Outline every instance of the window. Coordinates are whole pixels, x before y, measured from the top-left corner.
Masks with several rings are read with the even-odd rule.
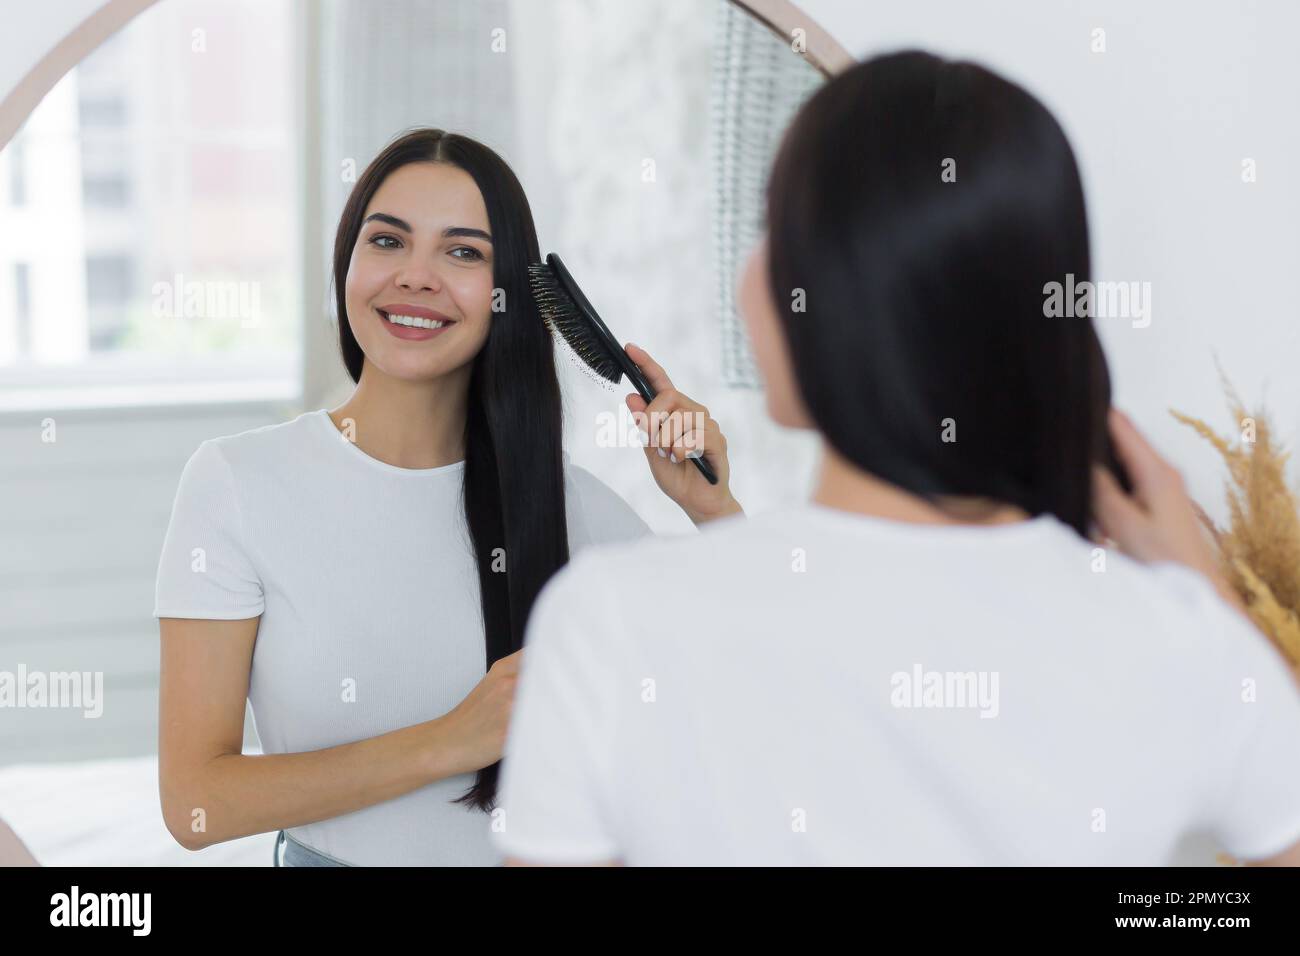
[[[0,273],[0,410],[57,404],[61,388],[69,404],[150,402],[150,389],[165,384],[168,400],[176,400],[178,386],[193,387],[196,396],[250,397],[263,385],[265,398],[297,394],[300,359],[298,160],[296,96],[297,31],[293,5],[252,0],[165,0],[142,13],[59,81],[0,155]],[[87,398],[90,385],[122,393],[115,398]]]
[[[25,162],[22,149],[21,141],[17,141],[11,148],[11,154],[9,158],[9,188],[10,192],[9,201],[12,206],[17,207],[24,205],[26,200],[25,173]]]
[[[29,348],[30,338],[30,306],[28,265],[24,262],[17,262],[13,264],[14,274],[14,298],[15,302],[14,315],[15,320],[14,329],[14,338],[20,349]]]

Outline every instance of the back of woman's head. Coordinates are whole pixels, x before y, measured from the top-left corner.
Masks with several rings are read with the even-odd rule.
[[[1045,284],[1090,279],[1088,230],[1079,172],[1064,133],[1046,108],[1025,90],[976,65],[909,51],[866,61],[833,78],[807,102],[786,134],[771,174],[768,193],[768,281],[785,336],[796,386],[815,427],[841,456],[875,476],[933,501],[945,496],[981,497],[1017,505],[1032,514],[1050,513],[1085,534],[1089,516],[1090,461],[1106,459],[1105,425],[1110,383],[1091,319],[1045,317]]]

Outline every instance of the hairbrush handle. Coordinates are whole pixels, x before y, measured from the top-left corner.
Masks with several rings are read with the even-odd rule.
[[[621,347],[618,354],[624,373],[637,391],[648,405],[655,398],[657,394],[644,377],[640,370]],[[692,462],[709,483],[715,486],[718,482],[718,478],[712,467],[702,456],[686,459]]]
[[[591,332],[602,345],[602,352],[612,356],[631,383],[648,405],[657,394],[623,347],[610,331],[556,253],[549,253],[544,260],[555,280],[571,301],[574,308],[587,322]],[[711,466],[702,456],[688,459],[692,462],[710,484],[717,485],[718,479]],[[609,380],[617,382],[617,377],[606,376]]]

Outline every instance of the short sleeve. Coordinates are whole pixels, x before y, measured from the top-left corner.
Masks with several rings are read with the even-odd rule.
[[[594,560],[577,558],[550,580],[539,595],[528,623],[518,688],[504,755],[499,806],[504,810],[504,827],[492,834],[499,852],[531,863],[572,864],[609,862],[620,857],[611,818],[615,715],[618,694],[637,692],[622,676],[615,633],[619,620],[599,597],[605,593]]]
[[[204,441],[185,464],[176,494],[157,572],[154,617],[164,617],[233,620],[257,617],[264,611],[263,587],[247,551],[241,511],[230,466],[216,441]]]
[[[1273,856],[1300,842],[1300,762],[1297,758],[1297,745],[1300,741],[1300,686],[1282,655],[1263,634],[1226,603],[1199,577],[1193,614],[1197,625],[1218,636],[1222,652],[1210,665],[1211,705],[1219,716],[1216,753],[1199,755],[1214,775],[1216,797],[1209,828],[1227,852],[1241,860],[1259,860]]]
[[[585,468],[569,463],[566,455],[566,510],[568,514],[570,551],[576,553],[589,545],[617,543],[653,536],[653,532],[630,505],[607,485]]]

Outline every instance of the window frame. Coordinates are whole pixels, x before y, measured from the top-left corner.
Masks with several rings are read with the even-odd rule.
[[[96,409],[235,405],[287,402],[301,406],[307,381],[323,377],[308,370],[309,363],[321,361],[320,326],[332,333],[332,323],[324,321],[325,296],[317,289],[324,274],[318,255],[321,219],[318,209],[320,126],[314,112],[319,104],[320,12],[316,3],[294,3],[289,40],[292,125],[287,132],[298,184],[293,200],[292,221],[298,225],[291,250],[298,315],[296,359],[286,367],[282,358],[239,354],[183,356],[93,353],[77,362],[41,364],[23,361],[0,368],[0,422],[42,411],[92,411]],[[117,30],[131,28],[129,18]],[[309,316],[322,316],[321,322],[311,322]]]

